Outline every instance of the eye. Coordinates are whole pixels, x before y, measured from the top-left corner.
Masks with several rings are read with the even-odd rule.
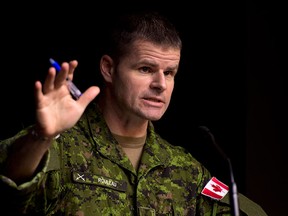
[[[151,73],[152,71],[153,70],[149,67],[144,66],[146,67],[142,67],[138,70],[142,73]]]
[[[166,76],[173,76],[171,77],[175,76],[175,71],[165,71],[164,74]]]

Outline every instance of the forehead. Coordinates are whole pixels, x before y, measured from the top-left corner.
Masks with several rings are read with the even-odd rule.
[[[179,61],[180,59],[181,50],[177,47],[170,46],[161,44],[157,44],[147,41],[138,40],[131,44],[129,51],[127,54],[130,58],[149,58],[166,60],[173,61]]]

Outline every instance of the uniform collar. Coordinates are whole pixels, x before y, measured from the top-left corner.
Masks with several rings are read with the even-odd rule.
[[[128,158],[122,150],[121,150],[119,145],[109,129],[105,121],[101,111],[98,105],[94,102],[89,105],[86,110],[84,116],[80,119],[80,124],[88,124],[84,128],[88,129],[93,140],[94,141],[96,150],[104,156],[108,158],[112,161],[129,170],[134,170]],[[166,166],[171,159],[167,144],[157,133],[156,135],[152,122],[149,122],[147,130],[147,137],[146,142],[143,149],[143,153],[140,164],[138,175],[143,175],[153,168],[159,166]]]

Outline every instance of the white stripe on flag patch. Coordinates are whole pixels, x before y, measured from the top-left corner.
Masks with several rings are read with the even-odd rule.
[[[229,187],[225,184],[218,180],[217,178],[213,177],[212,178],[206,185],[202,191],[201,194],[205,195],[217,200],[221,200],[228,192],[229,191]]]

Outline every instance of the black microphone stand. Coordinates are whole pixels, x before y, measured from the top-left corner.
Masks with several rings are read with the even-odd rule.
[[[229,158],[227,158],[228,163],[229,167],[230,175],[231,192],[229,193],[230,203],[232,203],[232,211],[234,216],[238,216],[240,215],[239,208],[238,192],[237,185],[234,179],[234,176],[231,162]]]
[[[228,162],[230,178],[230,186],[231,190],[229,193],[230,205],[231,203],[232,208],[232,212],[233,216],[240,216],[239,206],[238,193],[237,185],[234,179],[234,175],[232,167],[232,164],[229,157],[227,157],[227,156],[217,143],[214,136],[208,128],[204,126],[202,126],[198,127],[202,130],[203,130],[208,133],[211,139],[213,144],[224,159]]]

